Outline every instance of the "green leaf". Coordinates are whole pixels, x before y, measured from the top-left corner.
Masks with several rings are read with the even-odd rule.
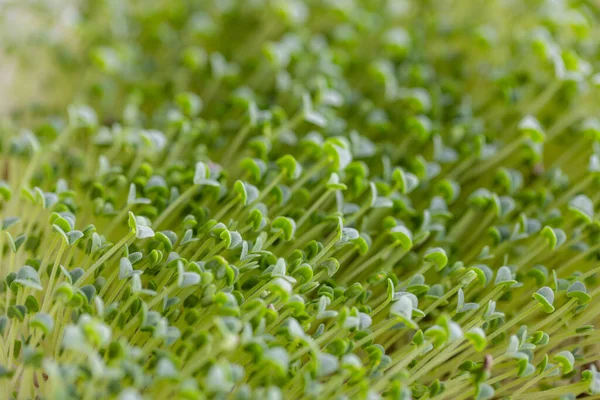
[[[24,319],[27,312],[27,308],[23,305],[13,305],[8,307],[7,314],[8,318],[12,319],[16,319],[22,323]]]
[[[479,304],[477,303],[464,303],[464,292],[461,287],[458,292],[457,295],[458,298],[456,312],[458,313],[467,312],[473,310],[475,310],[479,308]]]
[[[5,235],[8,241],[9,248],[10,248],[13,253],[17,253],[21,247],[27,240],[27,236],[23,235],[19,235],[18,237],[13,239],[12,235],[7,231],[5,231]]]
[[[328,258],[328,259],[321,263],[317,268],[318,270],[323,269],[326,271],[328,277],[332,277],[339,269],[340,265],[337,259],[333,258]]]
[[[326,154],[329,160],[333,163],[336,170],[342,171],[349,165],[352,160],[352,155],[347,147],[341,143],[328,140],[324,145],[324,149]]]
[[[83,286],[79,289],[84,295],[87,300],[88,304],[92,304],[91,303],[93,299],[96,294],[96,290],[95,286],[91,285],[86,285],[84,286]]]
[[[412,233],[409,229],[403,226],[399,225],[390,230],[391,235],[395,240],[399,241],[403,249],[407,250],[411,249],[413,244],[412,239],[413,238]]]
[[[344,291],[344,296],[348,299],[352,299],[358,297],[363,291],[364,290],[362,286],[359,282],[355,282]]]
[[[561,365],[563,374],[567,374],[573,370],[575,362],[575,358],[571,352],[565,350],[560,352],[553,356],[553,361],[554,361]]]
[[[52,333],[54,328],[54,320],[49,314],[45,313],[37,313],[32,319],[29,324],[32,329],[38,329],[43,332],[44,336]]]
[[[38,272],[32,267],[28,265],[24,265],[17,271],[16,279],[12,282],[21,286],[30,288],[36,290],[43,290]]]
[[[327,123],[327,119],[320,113],[313,109],[312,102],[309,94],[305,93],[302,98],[303,104],[303,112],[304,120],[319,127],[325,127]]]
[[[282,347],[275,347],[267,349],[264,353],[264,359],[272,364],[278,368],[280,373],[282,374],[287,372],[289,365],[289,356],[286,350]]]
[[[474,349],[478,352],[484,351],[487,346],[487,340],[484,332],[480,327],[476,327],[465,333],[465,337],[472,345]]]
[[[390,308],[390,315],[402,322],[408,327],[412,329],[417,329],[417,325],[412,320],[413,304],[408,296],[402,296],[397,301],[393,302]]]
[[[91,128],[95,127],[98,123],[97,117],[95,111],[90,107],[86,105],[71,105],[68,109],[69,123],[71,126],[81,128]]]
[[[203,103],[201,98],[197,95],[193,93],[189,92],[184,92],[186,93],[181,93],[176,96],[176,101],[178,105],[181,109],[187,116],[194,117],[198,115],[202,111],[203,107]]]
[[[562,229],[558,228],[553,228],[549,226],[545,226],[539,234],[546,239],[549,247],[552,249],[559,247],[566,241],[566,235]]]
[[[594,218],[594,206],[592,201],[585,194],[581,194],[576,196],[570,201],[569,205],[569,209],[573,212],[579,217],[583,219],[587,223],[591,223]]]
[[[591,296],[587,292],[585,285],[579,281],[574,281],[567,290],[567,297],[577,299],[578,303],[582,305],[589,303],[591,300]]]
[[[294,236],[296,228],[296,222],[292,219],[287,217],[279,216],[271,223],[272,231],[277,232],[283,232],[283,236],[286,241],[290,241]]]
[[[241,161],[240,166],[248,175],[251,181],[256,184],[256,183],[260,182],[267,169],[266,164],[261,160],[253,158],[246,158]]]
[[[540,288],[537,292],[533,294],[533,298],[541,305],[543,310],[548,313],[552,313],[555,309],[553,305],[554,299],[554,293],[551,288],[545,286]]]
[[[242,205],[246,205],[249,203],[248,200],[248,196],[244,182],[238,180],[234,183],[233,190],[234,192],[241,201]]]
[[[292,276],[300,283],[302,284],[310,281],[314,275],[312,267],[307,263],[302,263],[292,272]]]
[[[21,220],[17,217],[7,217],[2,221],[2,225],[1,229],[3,230],[7,230],[8,229],[12,226],[18,223]]]
[[[10,186],[6,181],[2,180],[0,180],[0,196],[5,201],[9,201],[12,197],[12,190]]]
[[[68,233],[67,234],[67,243],[71,246],[75,245],[80,240],[84,237],[84,233],[78,230],[74,230]]]
[[[448,262],[448,258],[444,249],[437,247],[431,248],[427,250],[424,256],[425,261],[433,263],[438,271],[442,270],[446,266]]]
[[[518,282],[513,278],[513,273],[507,266],[503,266],[498,269],[497,274],[495,280],[495,286],[500,286],[511,287],[515,286]]]
[[[131,212],[129,212],[129,216],[128,223],[130,230],[134,233],[138,239],[142,239],[154,237],[155,235],[154,231],[152,230],[150,222],[144,217],[140,216],[136,216]]]
[[[119,272],[118,276],[120,280],[125,279],[131,277],[134,273],[133,267],[131,262],[128,257],[124,257],[120,259],[119,268]]]
[[[34,313],[38,312],[40,308],[39,303],[35,297],[31,295],[28,295],[25,301],[25,305],[27,309],[28,313]]]
[[[220,185],[218,181],[214,178],[212,172],[207,165],[203,162],[196,162],[195,169],[193,181],[195,185],[203,185],[208,186],[219,187]]]
[[[540,143],[544,141],[546,137],[542,127],[538,120],[532,115],[526,115],[519,123],[518,128],[520,132],[528,137],[535,142]]]
[[[340,179],[338,174],[334,172],[334,173],[331,174],[329,179],[326,185],[327,188],[331,190],[338,190],[342,191],[347,190],[347,186],[344,184],[340,182]]]
[[[339,366],[339,362],[337,358],[331,354],[323,353],[318,353],[316,361],[317,365],[317,369],[316,374],[317,378],[322,378],[326,376],[330,375],[334,373],[338,370]]]
[[[292,155],[287,154],[276,161],[276,163],[281,169],[281,170],[285,172],[288,179],[297,179],[301,175],[302,171],[302,166],[296,160]]]
[[[393,300],[394,294],[394,285],[393,281],[389,278],[387,279],[386,294],[386,299],[388,302]]]
[[[53,215],[56,215],[56,218],[51,219],[53,224],[53,226],[57,226],[59,228],[65,233],[66,233],[70,232],[73,228],[72,224],[66,219],[62,217],[55,214]]]

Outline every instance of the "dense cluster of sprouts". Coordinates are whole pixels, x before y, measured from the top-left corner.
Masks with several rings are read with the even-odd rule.
[[[19,79],[37,79],[28,66],[45,60],[37,92],[2,121],[0,137],[0,394],[15,399],[380,399],[565,399],[600,398],[600,331],[595,331],[600,313],[600,221],[594,211],[600,200],[600,46],[600,12],[595,1],[261,0],[142,1],[82,0],[58,10],[46,1],[0,4],[4,16],[28,13],[39,28],[4,40],[4,53],[20,62]]]

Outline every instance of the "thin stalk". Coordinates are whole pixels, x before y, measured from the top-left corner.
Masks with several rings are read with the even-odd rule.
[[[88,268],[82,276],[75,284],[77,286],[81,286],[85,280],[93,274],[101,265],[107,261],[118,251],[131,239],[136,236],[134,232],[130,232],[122,239],[102,256],[93,264]]]
[[[201,186],[199,185],[194,185],[189,188],[182,194],[163,211],[153,223],[153,228],[158,229],[165,220],[175,211],[181,206],[188,202],[199,190]]]

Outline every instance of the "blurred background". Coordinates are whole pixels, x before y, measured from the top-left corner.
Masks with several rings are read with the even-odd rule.
[[[530,46],[519,47],[518,42],[534,35],[559,32],[561,36],[555,40],[565,49],[577,41],[579,53],[596,54],[600,45],[598,24],[600,0],[249,0],[202,0],[174,2],[162,0],[0,0],[0,116],[18,116],[59,112],[69,103],[79,101],[90,103],[110,115],[122,109],[133,88],[151,105],[153,96],[162,97],[181,89],[201,91],[206,85],[194,63],[204,63],[209,56],[242,72],[229,78],[240,82],[252,74],[252,56],[262,52],[269,57],[269,43],[280,41],[288,31],[298,32],[303,25],[309,33],[330,40],[352,40],[352,34],[360,34],[360,25],[364,23],[377,24],[378,15],[393,15],[397,27],[395,40],[408,46],[424,46],[423,57],[436,62],[461,57],[472,58],[470,74],[486,74],[485,86],[469,88],[476,98],[478,90],[489,90],[489,78],[502,84],[502,77],[514,72],[515,66],[508,67],[512,59],[532,51]],[[338,22],[335,26],[323,24],[318,15],[308,15],[307,3],[313,3],[311,10],[324,9],[337,14]],[[211,49],[221,39],[233,43],[228,52],[214,58]],[[379,43],[374,43],[366,57],[389,56]],[[241,26],[256,32],[252,37],[238,37]],[[543,26],[537,26],[533,15],[543,15]],[[445,24],[434,27],[440,15],[444,15]],[[364,12],[350,15],[345,11],[358,8]],[[452,67],[441,65],[439,71]],[[361,21],[351,20],[359,15]],[[527,69],[527,64],[516,67]]]

